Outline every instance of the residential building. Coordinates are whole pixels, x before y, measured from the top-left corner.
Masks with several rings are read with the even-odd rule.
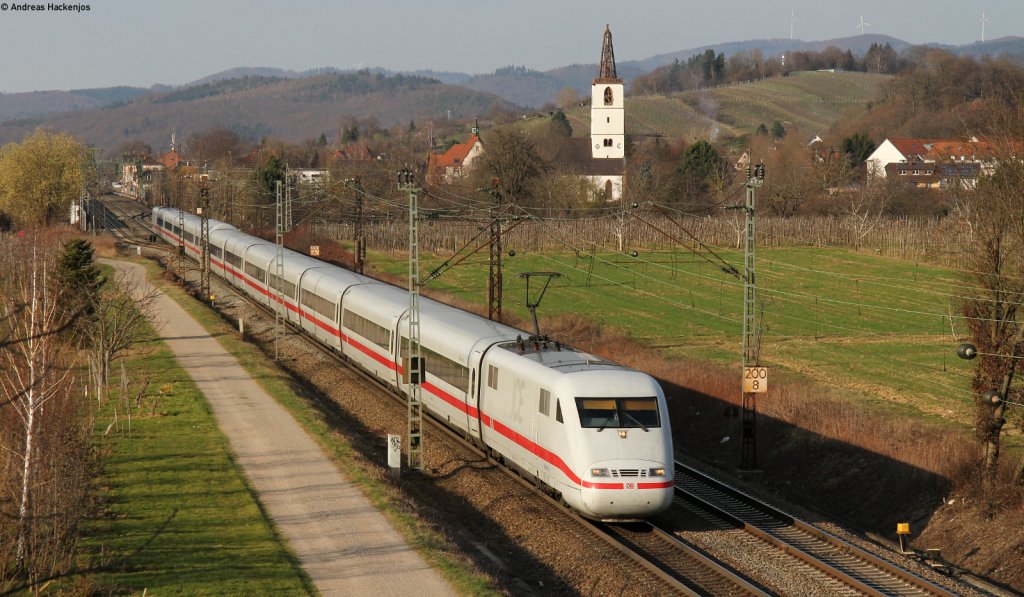
[[[868,174],[872,177],[885,179],[894,177],[916,188],[946,188],[952,186],[963,188],[975,188],[980,176],[991,176],[998,162],[999,149],[994,143],[973,138],[966,140],[931,138],[886,138],[866,160]]]
[[[479,124],[475,119],[470,138],[465,143],[457,143],[453,145],[443,154],[429,154],[427,165],[427,181],[433,184],[451,183],[469,173],[474,162],[484,154],[484,146],[480,136]]]

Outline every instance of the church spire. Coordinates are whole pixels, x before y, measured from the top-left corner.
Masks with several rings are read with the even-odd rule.
[[[598,76],[595,82],[622,82],[617,78],[613,47],[612,42],[612,35],[610,31],[610,27],[606,24],[606,29],[604,33]]]

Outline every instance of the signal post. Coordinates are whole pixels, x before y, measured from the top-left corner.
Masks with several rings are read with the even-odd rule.
[[[765,173],[764,164],[748,167],[748,179],[746,185],[746,202],[744,207],[746,227],[745,250],[743,329],[743,346],[741,459],[739,470],[749,472],[758,471],[756,441],[756,395],[767,391],[767,368],[759,366],[759,342],[760,336],[756,328],[755,228],[755,189],[763,185]]]
[[[420,294],[419,231],[418,194],[421,190],[416,183],[412,171],[406,168],[398,172],[398,189],[409,194],[409,265],[408,269],[409,303],[409,342],[407,358],[404,362],[404,371],[408,384],[408,423],[407,427],[408,445],[408,467],[413,470],[423,470],[423,465],[421,384],[424,379],[425,370],[420,338]]]

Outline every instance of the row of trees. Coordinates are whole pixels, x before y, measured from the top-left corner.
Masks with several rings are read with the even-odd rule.
[[[94,263],[92,245],[80,239],[62,239],[58,232],[38,228],[26,233],[0,235],[0,353],[0,469],[0,492],[0,591],[7,592],[36,586],[73,568],[80,526],[94,511],[92,476],[97,462],[92,441],[93,418],[82,390],[102,401],[109,382],[110,361],[122,355],[147,332],[146,318],[153,297],[107,284]],[[85,384],[90,369],[96,373],[92,383]]]
[[[850,50],[843,51],[833,46],[819,52],[807,51],[798,51],[785,54],[785,62],[781,56],[765,57],[759,49],[738,52],[728,57],[711,49],[694,55],[684,61],[676,60],[651,72],[634,78],[631,84],[631,92],[635,94],[664,94],[711,87],[724,84],[752,81],[763,78],[783,75],[789,72],[828,69],[835,69],[889,74],[899,72],[911,63],[902,57],[888,44],[873,44],[861,59],[857,59]]]

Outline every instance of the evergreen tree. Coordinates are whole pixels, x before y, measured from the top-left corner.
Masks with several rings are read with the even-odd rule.
[[[781,139],[785,136],[786,132],[784,124],[781,121],[777,120],[772,123],[771,130],[771,134],[773,138],[777,139]]]
[[[563,137],[571,137],[573,130],[570,122],[562,110],[558,110],[551,116],[550,127],[550,131],[554,136]]]
[[[843,139],[841,147],[843,152],[847,157],[851,166],[856,169],[873,153],[876,148],[876,144],[868,135],[860,133],[856,133],[851,136]]]
[[[71,307],[71,312],[76,313],[80,312],[90,318],[97,301],[100,289],[105,280],[94,261],[94,248],[88,240],[73,238],[64,243],[59,257],[57,281],[60,287],[62,294]]]
[[[350,143],[354,142],[358,140],[360,135],[358,124],[353,122],[350,126],[346,126],[343,130],[341,139],[343,143]]]
[[[688,147],[679,162],[678,172],[685,178],[697,181],[702,181],[715,172],[722,168],[722,159],[710,142],[701,139]]]
[[[284,182],[286,168],[284,163],[276,156],[272,156],[263,166],[257,167],[253,175],[260,194],[265,198],[273,200],[276,195],[276,181]]]

